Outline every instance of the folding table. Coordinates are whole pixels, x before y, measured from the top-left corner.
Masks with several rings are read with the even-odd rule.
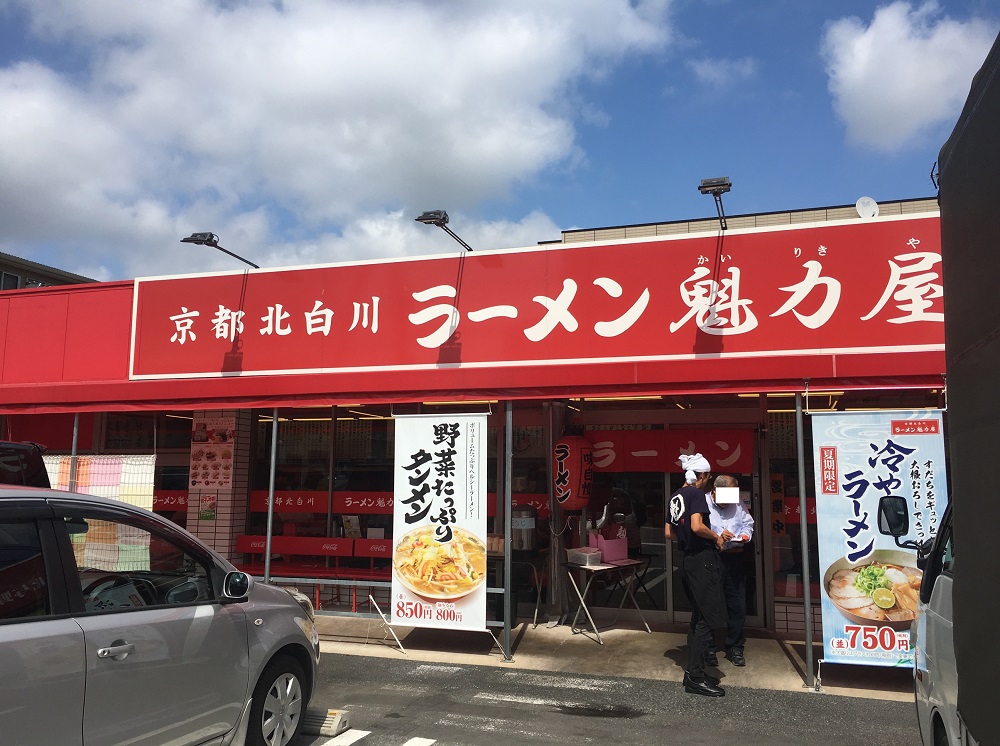
[[[586,598],[594,580],[599,577],[606,577],[623,584],[624,592],[615,617],[610,624],[614,625],[617,621],[626,599],[630,599],[648,633],[652,633],[633,594],[632,588],[638,569],[645,563],[634,559],[625,559],[594,565],[584,565],[573,563],[565,563],[571,585],[579,600],[579,604],[573,618],[571,625],[572,632],[586,634],[587,629],[576,625],[581,611],[585,614],[599,644],[603,644],[597,625],[594,621],[586,602]],[[587,579],[581,592],[575,576],[579,572],[585,573]]]

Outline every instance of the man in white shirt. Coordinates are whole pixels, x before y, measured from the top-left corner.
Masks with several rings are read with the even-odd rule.
[[[729,475],[719,475],[715,480],[708,504],[711,529],[726,540],[720,553],[722,579],[728,613],[728,623],[725,643],[726,655],[734,666],[745,666],[744,648],[745,644],[744,628],[746,616],[746,583],[747,559],[743,549],[753,536],[754,520],[744,507],[738,495],[739,480]],[[715,648],[711,646],[706,657],[706,664],[717,666],[718,660]],[[736,502],[722,502],[727,491],[731,494],[735,491]]]

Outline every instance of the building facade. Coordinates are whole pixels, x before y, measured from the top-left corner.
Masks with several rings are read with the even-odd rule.
[[[731,217],[724,232],[716,219],[567,231],[559,241],[530,248],[375,262],[153,278],[0,294],[0,407],[8,438],[43,441],[57,458],[73,453],[92,462],[81,490],[118,477],[120,486],[103,485],[114,497],[148,492],[150,507],[171,517],[239,563],[255,562],[243,536],[344,538],[349,553],[321,559],[328,573],[302,576],[323,611],[356,613],[361,599],[388,577],[378,550],[392,540],[394,417],[418,412],[487,412],[491,532],[503,534],[504,494],[525,517],[518,550],[534,572],[515,573],[511,593],[559,607],[561,551],[586,539],[587,524],[600,516],[614,488],[626,491],[635,520],[632,538],[646,564],[637,598],[646,612],[683,622],[689,609],[675,569],[680,562],[662,536],[666,498],[682,484],[678,455],[702,451],[717,472],[735,475],[758,533],[746,548],[750,625],[799,638],[804,624],[804,560],[815,599],[819,595],[812,459],[799,469],[800,445],[810,437],[800,421],[814,411],[942,408],[945,395],[939,225],[935,199],[880,204],[878,217],[860,218],[854,206]],[[563,512],[552,498],[552,444],[568,431],[582,433],[594,450],[594,490],[584,511]],[[143,487],[125,484],[130,459],[152,457]],[[596,603],[617,606],[621,597],[609,589]]]
[[[92,283],[93,279],[81,276],[4,253],[0,251],[0,290],[11,290],[23,288],[48,287],[46,286]]]

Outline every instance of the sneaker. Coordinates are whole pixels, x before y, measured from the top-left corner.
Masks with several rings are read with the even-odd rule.
[[[743,650],[733,649],[728,652],[727,656],[732,664],[738,667],[742,667],[746,666]]]
[[[710,651],[706,653],[704,659],[705,666],[718,667],[719,663],[716,651]]]

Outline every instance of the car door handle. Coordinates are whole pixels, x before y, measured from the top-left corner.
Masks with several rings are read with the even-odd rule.
[[[97,654],[98,658],[111,658],[117,660],[123,660],[129,653],[133,652],[135,648],[134,644],[125,642],[124,640],[116,640],[108,647],[98,649]]]

